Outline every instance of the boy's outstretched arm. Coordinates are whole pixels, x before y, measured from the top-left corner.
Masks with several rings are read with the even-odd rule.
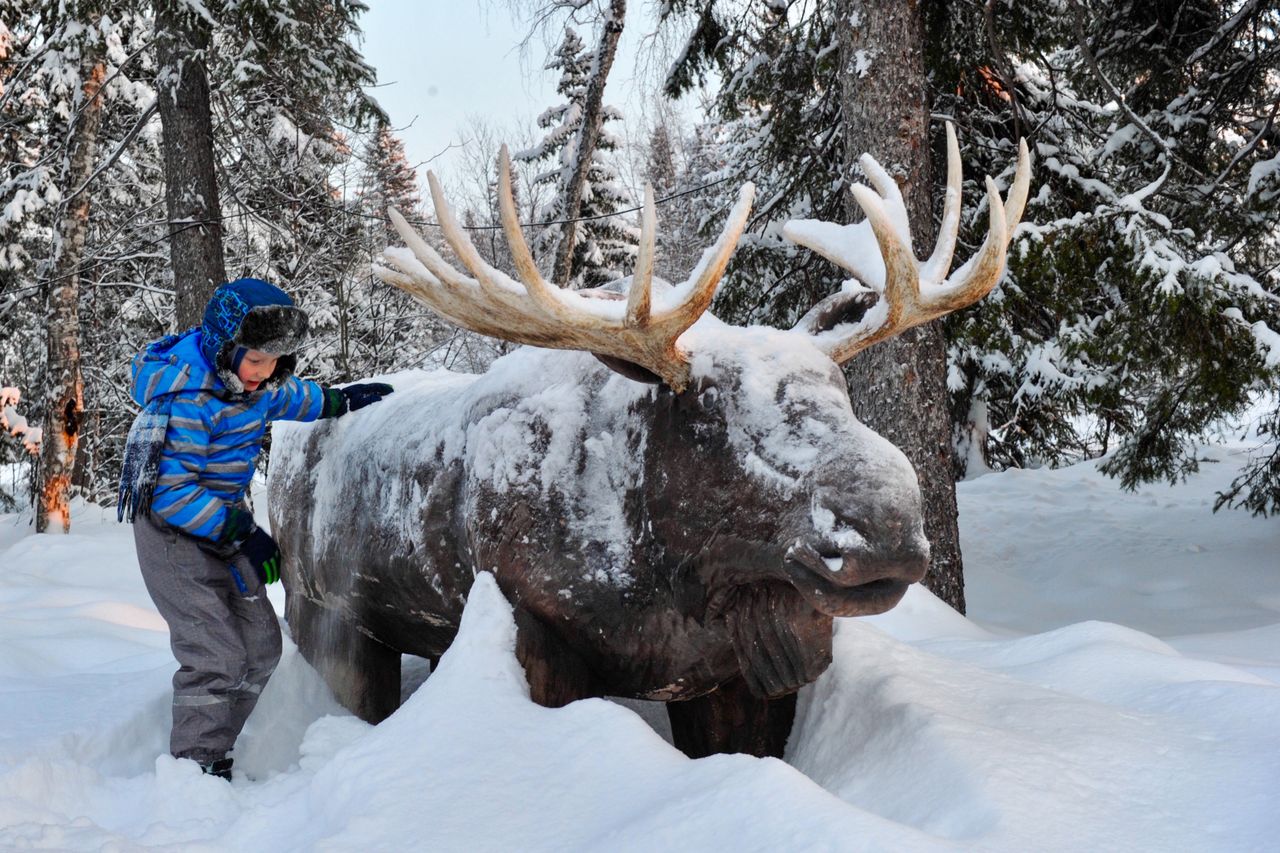
[[[269,420],[313,421],[325,416],[326,400],[325,389],[317,383],[291,375],[276,389],[272,391],[267,416]]]
[[[384,383],[360,383],[338,388],[326,388],[312,381],[290,377],[281,387],[274,392],[269,413],[270,420],[287,420],[310,421],[322,418],[337,417],[379,401],[394,390],[391,385]]]

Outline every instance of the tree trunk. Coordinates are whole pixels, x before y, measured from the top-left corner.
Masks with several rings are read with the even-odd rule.
[[[102,113],[102,99],[98,97],[105,78],[105,64],[100,56],[86,57],[79,115],[74,117],[63,184],[72,195],[63,209],[48,295],[48,406],[41,450],[40,484],[36,518],[36,532],[70,533],[70,495],[83,417],[83,383],[80,361],[80,335],[78,317],[80,278],[91,197],[86,185],[93,171]]]
[[[932,182],[927,127],[929,114],[923,53],[923,19],[919,0],[840,0],[842,93],[848,175],[855,175],[858,157],[865,151],[876,157],[900,185],[911,223],[917,256],[928,257],[932,247]],[[962,614],[965,609],[946,377],[945,343],[940,324],[934,321],[878,344],[848,362],[846,369],[855,415],[903,450],[916,469],[923,495],[925,530],[933,554],[924,584]],[[851,195],[848,201],[849,218],[862,218],[860,210]]]
[[[205,54],[211,43],[210,25],[178,0],[164,0],[157,5],[156,30],[163,35],[157,42],[157,97],[162,124],[166,199],[178,329],[199,325],[206,304],[214,289],[226,279],[223,255],[221,216],[212,139],[212,122]]]
[[[624,25],[626,6],[625,0],[611,0],[596,55],[594,73],[588,86],[577,150],[575,154],[574,170],[566,191],[565,218],[562,240],[557,250],[552,279],[556,283],[566,287],[573,275],[572,260],[577,237],[577,223],[573,221],[580,213],[583,187],[591,164],[603,121],[603,96],[608,77]]]

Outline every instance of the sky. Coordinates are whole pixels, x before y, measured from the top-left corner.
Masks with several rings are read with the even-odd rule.
[[[369,0],[369,10],[361,18],[364,57],[377,71],[379,85],[370,91],[392,118],[413,164],[445,174],[459,162],[458,146],[471,144],[465,128],[469,117],[478,116],[505,128],[532,123],[538,114],[558,102],[555,90],[558,73],[542,69],[548,51],[541,37],[536,35],[524,52],[519,47],[529,28],[514,18],[505,0]],[[640,120],[643,107],[643,61],[648,55],[643,37],[651,21],[642,4],[633,3],[606,93],[606,102],[623,108],[631,122]],[[578,27],[579,34],[590,44],[592,37],[588,30]]]

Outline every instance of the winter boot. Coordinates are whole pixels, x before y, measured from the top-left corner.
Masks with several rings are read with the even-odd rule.
[[[200,766],[204,774],[211,775],[230,781],[232,777],[231,771],[233,763],[233,759],[225,757],[205,762],[201,762]]]

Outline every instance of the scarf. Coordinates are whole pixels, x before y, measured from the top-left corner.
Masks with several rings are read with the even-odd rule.
[[[158,466],[167,430],[173,398],[173,394],[161,394],[152,399],[135,418],[127,439],[118,493],[118,520],[133,523],[138,512],[149,513],[158,474]]]

